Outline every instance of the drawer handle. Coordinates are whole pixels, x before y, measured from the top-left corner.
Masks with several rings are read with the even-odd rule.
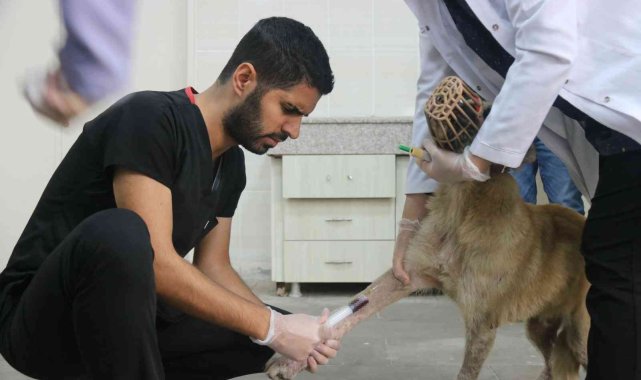
[[[351,222],[352,220],[352,218],[328,218],[330,219],[325,219],[326,222]]]
[[[350,261],[326,261],[325,264],[336,265],[352,264],[354,262]]]
[[[348,175],[347,178],[347,179],[351,181],[352,179],[353,181],[353,176],[352,175]]]

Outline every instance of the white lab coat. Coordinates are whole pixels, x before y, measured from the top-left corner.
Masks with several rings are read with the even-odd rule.
[[[590,199],[593,195],[598,177],[598,154],[586,140],[580,126],[551,106],[558,94],[599,122],[641,143],[641,1],[637,0],[548,0],[467,0],[481,22],[493,34],[500,45],[515,58],[505,80],[482,61],[465,43],[442,0],[405,0],[418,20],[420,33],[421,74],[419,82],[412,144],[419,145],[427,133],[427,125],[422,111],[426,100],[434,87],[443,77],[454,73],[462,78],[483,97],[494,102],[492,110],[471,147],[473,153],[490,161],[512,167],[518,167],[536,134],[565,163],[579,190]],[[407,193],[432,192],[436,185],[424,175],[416,165],[410,164],[407,180]]]

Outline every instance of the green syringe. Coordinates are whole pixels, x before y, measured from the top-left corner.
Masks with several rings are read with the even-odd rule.
[[[412,156],[426,161],[430,161],[431,159],[429,153],[425,150],[421,148],[407,146],[402,144],[398,146],[400,150],[407,152]]]

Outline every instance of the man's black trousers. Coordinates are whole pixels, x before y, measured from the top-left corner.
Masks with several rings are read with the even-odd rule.
[[[265,363],[273,353],[269,348],[255,345],[245,336],[185,315],[170,321],[157,317],[157,305],[153,267],[153,254],[147,228],[142,219],[134,212],[122,209],[112,209],[97,213],[83,221],[46,259],[25,291],[11,316],[0,330],[0,351],[8,362],[22,373],[36,378],[51,379],[74,377],[97,379],[224,379],[262,371]]]
[[[588,216],[584,232],[582,249],[586,264],[586,273],[591,285],[587,298],[587,305],[591,320],[591,325],[588,344],[588,370],[586,380],[641,380],[641,151],[636,151],[600,157],[599,182]]]

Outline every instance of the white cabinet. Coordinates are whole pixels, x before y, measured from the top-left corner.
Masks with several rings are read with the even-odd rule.
[[[370,282],[391,267],[397,223],[401,215],[404,199],[404,184],[408,157],[391,154],[352,155],[331,154],[327,155],[285,155],[271,158],[272,198],[272,281],[286,283],[315,282]]]

